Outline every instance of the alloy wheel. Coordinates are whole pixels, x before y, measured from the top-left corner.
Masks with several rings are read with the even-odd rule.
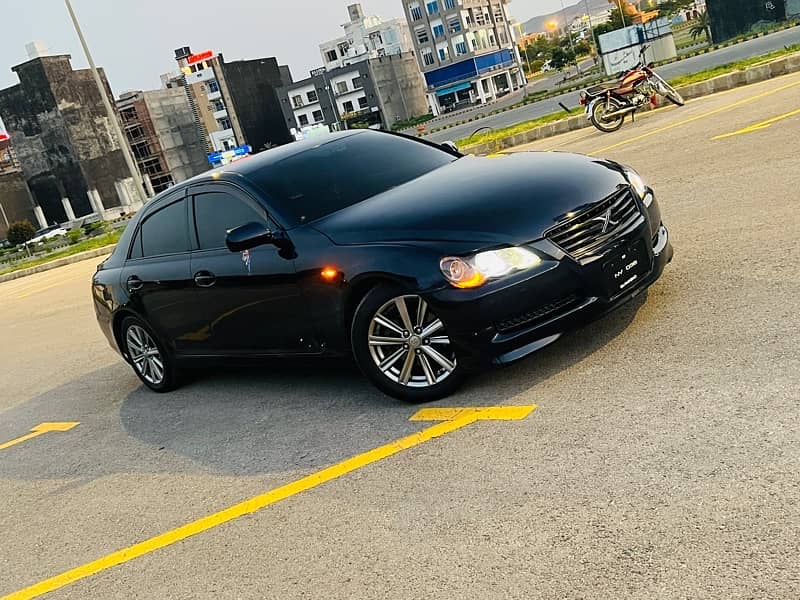
[[[403,295],[391,299],[378,309],[372,318],[368,328],[368,340],[370,356],[381,373],[391,381],[407,387],[424,388],[436,385],[447,379],[455,370],[457,365],[455,353],[443,323],[430,308],[424,299],[416,295]]]
[[[128,353],[135,368],[142,378],[154,385],[158,385],[163,382],[165,373],[164,360],[154,340],[146,330],[138,325],[133,324],[128,327],[126,334],[126,342]]]

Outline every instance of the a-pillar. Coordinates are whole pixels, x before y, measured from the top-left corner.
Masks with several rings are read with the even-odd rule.
[[[61,201],[68,221],[75,221],[76,217],[70,201],[68,197],[62,197]]]
[[[38,223],[40,228],[44,228],[48,226],[44,213],[40,205],[34,205],[34,214]]]

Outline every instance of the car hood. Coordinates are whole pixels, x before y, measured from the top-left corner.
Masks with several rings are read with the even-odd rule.
[[[607,197],[627,183],[618,164],[607,161],[576,154],[527,152],[493,157],[464,157],[414,180],[316,221],[313,226],[338,244],[358,244],[378,242],[437,241],[460,241],[483,244],[521,244],[540,239],[546,230],[575,213]]]

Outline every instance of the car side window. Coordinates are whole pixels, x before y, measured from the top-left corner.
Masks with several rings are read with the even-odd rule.
[[[212,191],[214,192],[200,193],[194,196],[194,223],[200,250],[205,250],[225,248],[227,231],[251,222],[256,222],[266,224],[272,227],[264,209],[254,201],[246,200],[239,196],[224,192]]]
[[[141,256],[145,258],[170,254],[183,253],[189,251],[189,243],[187,229],[186,202],[184,198],[158,210],[146,217],[142,223],[133,243],[134,247],[139,238],[141,245]],[[132,250],[132,256],[135,246]]]

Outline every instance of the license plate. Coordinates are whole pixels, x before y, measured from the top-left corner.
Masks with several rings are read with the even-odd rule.
[[[635,286],[647,273],[649,269],[648,259],[642,242],[640,241],[633,245],[617,252],[612,258],[603,265],[603,271],[610,296],[615,296]]]

